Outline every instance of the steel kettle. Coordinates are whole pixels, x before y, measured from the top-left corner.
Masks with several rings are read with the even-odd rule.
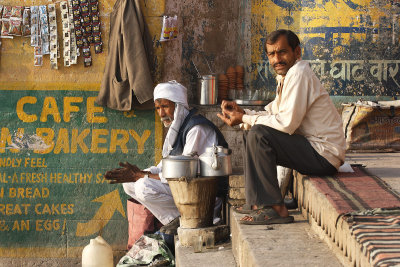
[[[226,176],[232,174],[231,157],[231,149],[225,148],[221,146],[217,146],[213,145],[212,147],[208,147],[204,153],[199,156],[200,168],[200,176]]]

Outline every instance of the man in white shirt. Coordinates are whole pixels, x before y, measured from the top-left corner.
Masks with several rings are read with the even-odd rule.
[[[203,154],[206,148],[214,145],[228,146],[222,134],[213,123],[197,113],[196,109],[189,110],[187,99],[187,89],[182,85],[174,80],[166,83],[161,83],[156,86],[154,90],[154,100],[155,108],[159,115],[165,127],[169,128],[163,146],[162,156],[166,157],[169,155],[191,155],[195,152],[199,155]],[[120,163],[121,168],[116,169],[106,172],[105,177],[113,183],[123,183],[125,192],[148,209],[162,224],[171,226],[174,231],[179,225],[179,212],[174,203],[171,191],[166,180],[162,176],[162,161],[156,166],[152,166],[144,170],[140,170],[137,166],[126,163]],[[223,179],[219,179],[220,182],[217,195],[223,197],[227,189],[227,184],[223,184]]]
[[[247,207],[237,208],[242,213],[249,213],[249,215],[242,218],[240,222],[244,224],[262,224],[285,223],[293,222],[293,218],[285,207],[277,179],[276,165],[278,165],[294,169],[304,174],[317,175],[330,175],[335,173],[344,160],[345,154],[345,142],[341,119],[327,92],[309,66],[308,62],[301,60],[301,51],[299,38],[290,30],[278,30],[269,34],[266,39],[265,49],[270,63],[277,75],[278,86],[275,99],[265,107],[265,111],[257,112],[250,110],[244,110],[233,102],[225,101],[221,104],[222,114],[217,114],[225,123],[231,126],[240,124],[246,130],[250,129],[245,137],[245,156],[246,201]]]

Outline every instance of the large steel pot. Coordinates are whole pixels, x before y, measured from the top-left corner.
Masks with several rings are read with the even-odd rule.
[[[200,166],[200,176],[226,176],[232,174],[231,157],[231,150],[223,147],[214,145],[214,146],[206,148],[206,150],[203,154],[199,156]]]
[[[185,156],[181,155],[182,156],[169,156],[162,159],[162,174],[165,179],[172,178],[179,178],[183,177],[188,178],[193,178],[197,176],[198,162],[197,158],[189,156]]]

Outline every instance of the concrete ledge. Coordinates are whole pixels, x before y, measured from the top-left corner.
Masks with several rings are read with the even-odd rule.
[[[245,204],[245,199],[233,199],[229,198],[228,200],[228,204],[231,206],[237,206]]]
[[[188,229],[190,228],[183,228],[179,227],[177,230],[179,239],[181,246],[185,247],[189,247],[192,245],[192,241],[194,237],[202,236],[204,241],[207,233],[211,233],[214,235],[215,243],[225,242],[223,241],[229,240],[230,228],[226,225],[220,225],[218,226],[214,226],[202,228]]]
[[[179,240],[175,242],[175,258],[177,267],[197,267],[201,266],[214,267],[231,267],[236,266],[235,260],[232,253],[231,247],[231,243],[227,243],[217,244],[214,249],[209,249],[203,248],[203,251],[200,253],[194,253],[192,247],[187,247],[181,246]]]
[[[82,261],[81,257],[69,258],[12,258],[0,258],[0,267],[9,267],[7,266],[18,267],[26,266],[35,267],[49,267],[47,266],[56,267],[77,267],[82,265],[81,262]],[[118,263],[121,258],[126,254],[126,251],[113,251],[113,257],[114,267]]]
[[[308,218],[310,224],[323,240],[333,249],[341,252],[337,254],[342,257],[341,261],[346,265],[351,266],[371,266],[368,259],[361,251],[360,245],[353,237],[350,233],[348,223],[340,217],[338,213],[328,200],[323,193],[316,189],[307,176],[294,172],[294,195],[298,202],[299,207],[303,215]]]
[[[240,175],[230,175],[229,178],[229,184],[230,188],[244,188],[245,186],[245,182],[244,175],[242,174]]]
[[[5,266],[3,267],[10,266],[17,267],[28,266],[37,267],[41,266],[64,267],[76,267],[81,266],[81,259],[79,258],[2,258],[0,261],[0,266]]]
[[[230,175],[229,178],[229,188],[228,195],[230,199],[245,200],[245,182],[244,175],[242,174],[240,175]]]
[[[229,191],[229,198],[234,199],[245,199],[245,188],[230,188]]]
[[[295,216],[295,223],[290,224],[270,225],[243,225],[238,222],[243,215],[231,211],[232,251],[238,267],[257,266],[263,267],[268,266],[316,266],[333,267],[342,266],[336,257],[318,236],[312,232],[307,220],[303,217],[299,211],[294,211],[290,214]]]

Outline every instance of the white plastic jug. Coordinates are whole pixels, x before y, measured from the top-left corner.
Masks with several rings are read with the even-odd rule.
[[[100,236],[99,236],[94,239],[90,239],[90,244],[86,246],[83,250],[82,255],[82,267],[113,267],[113,255],[111,246]]]

